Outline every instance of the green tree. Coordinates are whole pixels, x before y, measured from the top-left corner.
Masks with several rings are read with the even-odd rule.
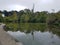
[[[11,18],[13,22],[17,22],[18,18],[17,15],[18,14],[14,11],[11,17]]]
[[[2,12],[1,14],[0,12],[0,22],[3,22]]]

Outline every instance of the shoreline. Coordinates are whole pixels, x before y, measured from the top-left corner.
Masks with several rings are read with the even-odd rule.
[[[5,30],[4,32],[3,26],[6,24],[0,23],[0,45],[22,45],[22,43],[20,42],[16,42],[14,38],[10,35],[7,33],[6,32]]]

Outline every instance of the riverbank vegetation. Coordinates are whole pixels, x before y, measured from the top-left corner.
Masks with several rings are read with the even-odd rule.
[[[0,11],[0,21],[1,23],[5,23],[6,25],[5,24],[4,28],[7,32],[8,30],[12,31],[16,31],[20,30],[21,31],[28,32],[35,31],[33,30],[39,31],[39,30],[43,32],[49,30],[49,31],[53,30],[51,31],[56,31],[56,32],[60,33],[60,15],[60,11],[56,12],[49,13],[48,11],[44,11],[38,12],[40,11],[34,12],[32,11],[34,10],[25,9],[18,12],[19,11],[5,11],[7,10],[3,11]],[[59,32],[58,32],[58,31],[59,31]]]

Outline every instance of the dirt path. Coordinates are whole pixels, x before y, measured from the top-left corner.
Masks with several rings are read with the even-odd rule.
[[[23,44],[18,44],[11,36],[4,31],[3,26],[6,24],[1,24],[0,27],[0,45],[21,45]]]

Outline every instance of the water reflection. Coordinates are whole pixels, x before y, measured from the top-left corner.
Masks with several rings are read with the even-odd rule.
[[[14,32],[8,31],[8,33],[18,40],[19,41],[20,41],[25,45],[60,45],[60,37],[55,34],[54,34],[51,32],[46,31],[46,32],[35,31],[31,33],[27,33],[27,34],[23,32],[17,31],[18,32]]]
[[[20,30],[21,32],[30,33],[33,35],[33,33],[34,31],[41,31],[41,32],[45,32],[46,31],[52,32],[52,33],[57,35],[60,36],[60,29],[57,28],[54,28],[54,26],[48,26],[48,25],[46,25],[46,23],[20,23],[18,27],[18,24],[15,23],[15,24],[10,23],[6,25],[5,29],[7,32],[9,29],[10,31],[17,31]],[[19,28],[18,28],[19,27]]]

